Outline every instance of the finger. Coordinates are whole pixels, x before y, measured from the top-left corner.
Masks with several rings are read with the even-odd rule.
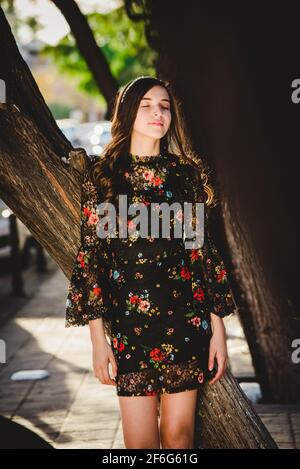
[[[208,384],[213,384],[218,381],[218,380],[221,376],[221,373],[219,369],[216,374],[212,380],[208,382],[210,383]]]
[[[108,365],[106,365],[103,370],[104,380],[104,384],[111,385],[115,385],[115,380],[114,380],[111,378],[110,378]]]
[[[99,381],[103,384],[104,384],[104,375],[101,367],[99,365],[96,370],[96,376]]]
[[[110,361],[112,366],[112,371],[114,378],[117,374],[117,364],[114,356],[113,355],[110,357]]]
[[[224,371],[225,357],[223,357],[217,356],[217,371],[215,375],[209,383],[210,384],[214,384],[222,375],[222,374]]]
[[[208,368],[210,372],[214,367],[214,358],[215,354],[214,352],[211,352],[209,353]]]
[[[103,384],[112,385],[116,385],[116,384],[115,380],[111,379],[109,375],[108,368],[108,363],[104,363],[106,364],[99,365],[96,367],[95,368],[95,373],[94,373],[97,379]]]
[[[115,379],[117,375],[117,365],[114,357],[113,354],[109,356],[109,361],[111,365],[112,370],[111,372],[113,376],[113,378],[110,377],[110,375],[109,373],[110,383],[108,384],[112,384],[116,386],[116,381]]]
[[[216,375],[213,378],[209,383],[209,384],[213,384],[221,378],[225,371],[225,365],[224,367],[225,362],[223,360],[218,362],[218,367]]]
[[[99,369],[98,365],[96,366],[95,364],[93,367],[93,373],[95,378],[99,379]]]

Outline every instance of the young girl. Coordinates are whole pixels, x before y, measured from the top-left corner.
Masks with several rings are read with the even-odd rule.
[[[89,325],[93,351],[94,374],[102,384],[115,385],[119,402],[126,448],[192,448],[197,391],[201,389],[206,381],[213,385],[223,375],[227,365],[227,354],[225,330],[222,318],[234,312],[235,307],[224,264],[210,237],[208,230],[208,211],[214,200],[214,192],[208,183],[203,162],[190,151],[180,108],[169,83],[149,76],[141,76],[130,82],[118,93],[112,117],[112,138],[100,157],[86,168],[82,184],[81,241],[69,286],[66,308],[66,327]],[[204,244],[186,250],[185,235],[176,238],[172,229],[184,217],[184,202],[192,202],[194,223],[196,201],[204,207]],[[178,201],[181,207],[170,220],[170,233],[153,236],[151,228],[153,214],[163,202],[168,206]],[[141,220],[134,216],[128,207],[142,204],[151,222],[147,233],[143,236],[136,227]],[[113,218],[105,205],[105,216],[99,204],[110,202],[116,209],[116,224],[111,224]],[[99,236],[100,221],[106,221],[111,236]],[[120,194],[127,199],[126,217],[120,215]],[[121,237],[121,227],[129,231]],[[108,372],[111,365],[113,377]],[[160,214],[159,219],[166,221]]]

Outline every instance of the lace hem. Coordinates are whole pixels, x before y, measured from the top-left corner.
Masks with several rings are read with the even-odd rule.
[[[140,371],[117,374],[116,379],[116,388],[118,396],[148,396],[169,393],[174,393],[197,388],[202,387],[205,381],[205,373],[202,367],[200,367],[197,360],[192,362],[168,365],[165,369],[159,371],[152,368],[148,368]]]

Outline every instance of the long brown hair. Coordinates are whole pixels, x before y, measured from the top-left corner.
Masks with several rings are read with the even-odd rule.
[[[104,200],[108,201],[115,202],[117,197],[118,193],[122,193],[122,181],[124,181],[123,175],[129,168],[130,159],[129,155],[131,134],[140,102],[149,89],[156,85],[162,86],[167,90],[170,101],[170,108],[172,119],[167,133],[160,141],[160,152],[168,152],[178,155],[187,162],[191,164],[198,170],[199,184],[202,184],[207,196],[206,203],[209,206],[214,205],[214,191],[212,187],[208,182],[208,177],[209,171],[204,160],[194,153],[191,148],[190,141],[183,116],[180,101],[177,99],[170,83],[155,77],[142,76],[130,81],[117,92],[114,104],[113,106],[111,132],[112,137],[110,141],[105,147],[100,157],[90,168],[90,174],[94,184],[100,187]]]

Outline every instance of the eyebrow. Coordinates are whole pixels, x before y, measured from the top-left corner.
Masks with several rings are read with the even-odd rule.
[[[163,98],[159,101],[165,101],[170,102],[170,100],[166,98]],[[144,97],[146,98],[142,98],[142,100],[152,100],[152,98],[148,98]]]

